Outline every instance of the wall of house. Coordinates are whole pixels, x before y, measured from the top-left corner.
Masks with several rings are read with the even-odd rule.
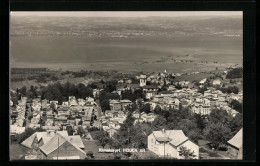
[[[155,142],[156,142],[156,140],[153,134],[150,134],[148,137],[148,143],[147,141],[148,147],[148,149],[153,152],[159,155],[157,148],[158,150],[158,148]]]
[[[164,156],[164,145],[163,143],[159,143],[158,140],[157,142],[153,134],[152,134],[148,136],[148,149],[156,154],[160,156]],[[165,147],[165,155],[167,155],[167,154],[166,150],[168,145],[167,144],[166,142]]]
[[[239,159],[242,159],[242,150],[237,149],[237,148],[230,146],[228,146],[228,153],[232,156]]]
[[[199,159],[199,146],[189,140],[187,141],[186,142],[182,144],[177,147],[177,151],[179,151],[180,147],[183,146],[191,150],[192,151],[194,151],[194,155],[195,155],[194,159]],[[179,159],[183,158],[181,156],[177,155],[177,158]]]
[[[172,146],[174,145],[167,144],[166,149],[166,156],[172,157],[173,158],[177,158],[177,157],[179,154],[176,147]]]
[[[52,159],[57,158],[57,154],[59,151],[59,155],[58,156],[62,157],[75,156],[79,156],[81,160],[82,159],[86,159],[85,158],[86,155],[74,147],[74,146],[67,142],[64,143],[64,144],[59,147],[59,149],[57,149],[52,152],[46,156],[45,155],[41,156],[44,158],[42,159],[47,159],[54,160]]]

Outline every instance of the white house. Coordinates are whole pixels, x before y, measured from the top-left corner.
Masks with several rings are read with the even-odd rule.
[[[199,146],[189,140],[189,138],[185,136],[182,130],[164,130],[164,129],[160,131],[153,131],[148,137],[148,149],[156,154],[160,156],[165,156],[178,159],[184,159],[184,156],[180,153],[180,149],[181,147],[185,147],[190,150],[194,154],[189,158],[198,159],[199,159]]]

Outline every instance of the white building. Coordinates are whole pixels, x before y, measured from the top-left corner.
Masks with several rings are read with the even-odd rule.
[[[181,147],[185,147],[189,149],[194,154],[189,158],[198,159],[199,159],[199,146],[189,140],[189,138],[185,136],[182,130],[163,130],[159,131],[153,131],[148,137],[148,149],[156,154],[160,156],[165,156],[178,159],[184,159],[184,156],[180,153],[180,149]]]

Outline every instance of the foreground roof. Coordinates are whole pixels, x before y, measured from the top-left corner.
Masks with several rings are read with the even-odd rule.
[[[63,136],[58,133],[54,135],[54,137],[47,142],[47,143],[40,147],[40,150],[47,155],[51,153],[66,142],[70,143],[73,146],[78,150],[85,154],[86,154],[83,150],[78,147],[79,146],[77,145],[82,146],[80,143],[76,143],[78,139],[77,136],[76,138],[75,136],[73,141],[73,136],[69,137],[71,136]],[[79,136],[80,140],[82,139]],[[81,142],[83,145],[82,141]]]
[[[155,138],[157,141],[170,142],[170,144],[171,144],[177,147],[178,146],[187,141],[188,139],[189,138],[185,136],[182,130],[164,130],[166,131],[160,130],[162,131],[153,131],[153,136],[154,134]]]
[[[21,143],[22,145],[26,147],[31,148],[31,146],[35,138],[36,137],[38,141],[43,137],[44,137],[45,142],[47,139],[46,137],[52,138],[53,137],[55,133],[54,132],[50,132],[46,131],[48,132],[36,132],[29,137]],[[68,135],[67,131],[55,131],[61,135],[65,136],[69,136]]]
[[[228,141],[229,144],[234,146],[239,149],[240,148],[242,147],[242,142],[243,142],[242,138],[243,132],[243,128],[241,128],[237,134],[231,139]]]

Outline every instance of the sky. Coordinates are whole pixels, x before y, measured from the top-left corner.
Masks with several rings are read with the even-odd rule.
[[[77,11],[57,12],[34,12],[32,11],[28,12],[22,11],[24,12],[12,12],[13,11],[10,12],[12,16],[74,16],[95,17],[149,17],[154,16],[169,17],[190,16],[242,16],[242,11],[173,11],[158,11],[154,12],[148,11],[132,11],[128,12],[122,11],[101,11],[81,12]]]

